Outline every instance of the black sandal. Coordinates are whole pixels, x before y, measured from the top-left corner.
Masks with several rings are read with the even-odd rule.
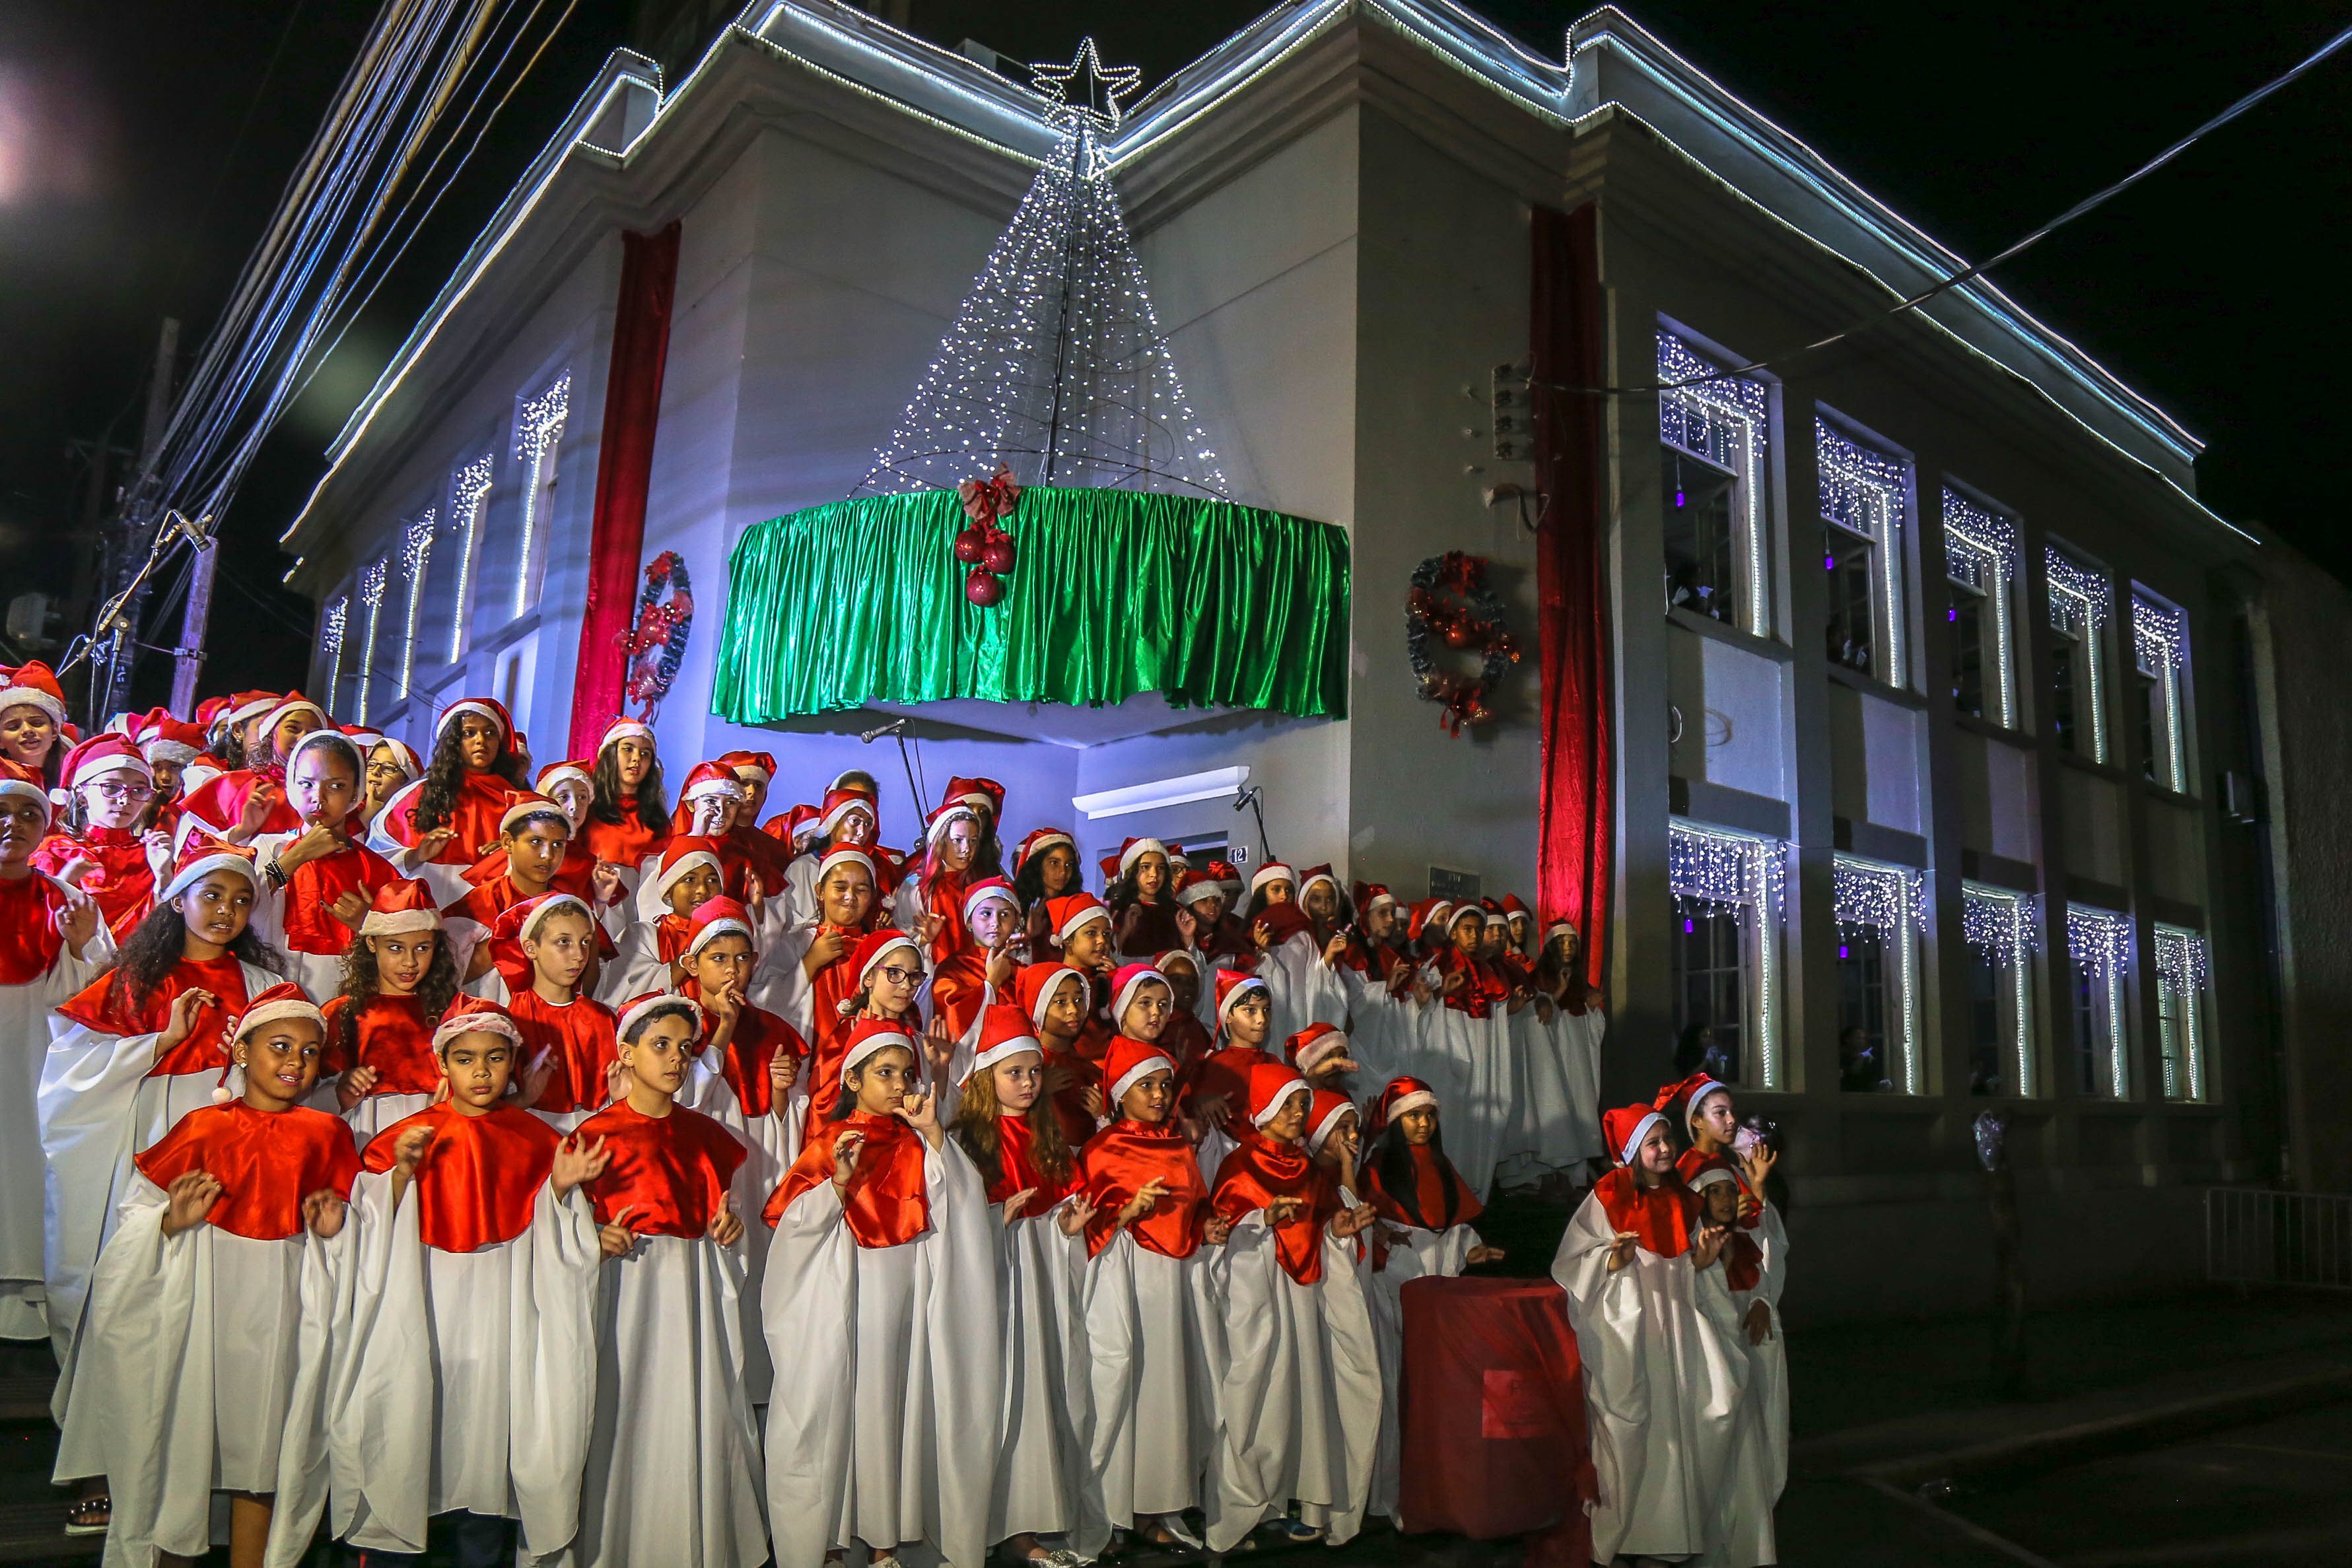
[[[110,1496],[102,1493],[76,1500],[68,1506],[64,1533],[69,1537],[104,1536],[110,1529],[111,1506]]]

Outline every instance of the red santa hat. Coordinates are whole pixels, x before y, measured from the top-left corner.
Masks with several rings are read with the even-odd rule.
[[[401,878],[385,883],[374,891],[368,914],[363,918],[357,933],[362,936],[386,936],[441,929],[442,924],[431,887],[423,881]]]
[[[232,1040],[242,1040],[255,1030],[269,1022],[289,1019],[305,1019],[324,1028],[323,1012],[296,984],[278,980],[252,998],[236,1021],[231,1033]]]
[[[49,716],[53,726],[62,727],[67,721],[64,695],[55,674],[46,664],[34,660],[13,669],[0,669],[0,713],[16,706],[27,706],[38,708]]]
[[[40,809],[44,823],[47,822],[53,811],[53,804],[47,790],[37,783],[0,771],[0,798],[13,797],[26,799],[36,802]]]
[[[850,958],[858,984],[862,987],[889,954],[902,947],[913,955],[918,972],[924,967],[922,951],[909,933],[897,928],[887,928],[866,935],[852,951]]]
[[[1021,841],[1015,852],[1014,865],[1016,872],[1024,866],[1031,856],[1042,853],[1056,845],[1069,847],[1075,854],[1076,841],[1066,831],[1045,826],[1033,831]]]
[[[534,818],[548,818],[562,825],[568,837],[571,828],[570,821],[561,804],[548,796],[534,793],[515,795],[502,812],[499,821],[499,834],[504,837]]]
[[[1172,963],[1182,963],[1191,968],[1196,980],[1203,977],[1206,966],[1198,953],[1189,948],[1176,947],[1168,949],[1156,956],[1152,963],[1164,974],[1170,972],[1169,966]]]
[[[1475,919],[1483,926],[1487,917],[1487,913],[1481,904],[1466,902],[1454,906],[1445,921],[1444,928],[1449,933],[1457,928],[1466,921]]]
[[[205,736],[200,726],[181,721],[165,708],[152,708],[135,726],[131,735],[148,763],[175,763],[185,767],[202,754]]]
[[[208,731],[226,711],[233,699],[224,695],[202,699],[196,706],[193,720],[198,727]]]
[[[1170,854],[1169,845],[1158,839],[1150,837],[1129,837],[1125,839],[1116,857],[1107,861],[1105,867],[1106,875],[1124,876],[1129,873],[1143,854],[1156,852],[1167,859]]]
[[[1706,1095],[1717,1092],[1730,1093],[1729,1088],[1705,1071],[1695,1071],[1680,1082],[1662,1086],[1653,1103],[1654,1108],[1664,1114],[1674,1123],[1687,1129],[1693,1116]]]
[[[1108,924],[1110,918],[1108,910],[1098,898],[1083,891],[1048,900],[1045,905],[1053,936],[1057,943],[1066,945],[1074,935],[1090,922],[1098,918]]]
[[[1248,890],[1253,896],[1272,883],[1282,882],[1292,885],[1296,894],[1297,880],[1296,872],[1287,864],[1276,861],[1262,864],[1249,880]]]
[[[739,801],[745,798],[745,789],[730,768],[719,761],[706,760],[697,763],[683,781],[672,813],[670,825],[673,833],[686,833],[693,823],[695,801],[713,796]]]
[[[595,749],[599,755],[623,739],[635,738],[644,741],[649,747],[656,745],[656,737],[650,727],[638,720],[624,717],[617,717],[606,727],[599,739]]]
[[[824,835],[831,836],[852,811],[861,811],[871,821],[877,821],[876,797],[868,791],[835,787],[828,789],[824,799],[817,826]]]
[[[1347,1096],[1327,1090],[1318,1090],[1313,1092],[1308,1114],[1307,1145],[1310,1153],[1319,1152],[1322,1146],[1339,1129],[1345,1115],[1356,1112],[1356,1105]]]
[[[1302,901],[1305,894],[1317,883],[1328,884],[1336,897],[1341,894],[1342,890],[1331,865],[1328,862],[1307,868],[1301,873],[1296,894]]]
[[[321,747],[342,748],[344,755],[356,758],[355,784],[364,784],[366,753],[339,729],[320,727],[305,733],[288,754],[285,760],[286,771],[290,777],[306,751]]]
[[[764,826],[764,830],[780,838],[789,846],[796,843],[800,839],[814,831],[821,813],[815,805],[799,802]]]
[[[1223,883],[1213,875],[1206,873],[1186,870],[1177,877],[1174,893],[1177,901],[1190,906],[1210,897],[1225,898],[1229,894]]]
[[[925,821],[924,837],[927,845],[935,849],[943,839],[948,829],[956,820],[971,821],[977,829],[980,818],[972,808],[958,801],[950,800],[934,809]]]
[[[1001,817],[1005,790],[1002,784],[989,779],[959,777],[950,779],[942,794],[942,803],[961,803],[985,810],[992,819]]]
[[[1025,1052],[1043,1052],[1044,1045],[1034,1031],[1034,1027],[1021,1008],[1000,1003],[988,1007],[982,1015],[981,1030],[972,1063],[958,1082],[968,1082],[974,1074],[987,1070],[997,1063]]]
[[[193,832],[182,849],[169,881],[156,893],[154,904],[167,904],[215,871],[233,871],[246,877],[253,885],[257,895],[261,890],[261,879],[256,864],[256,852],[252,847],[229,843],[199,831]]]
[[[1509,918],[1494,900],[1482,900],[1485,924],[1489,927],[1507,927]]]
[[[389,735],[379,737],[377,744],[391,752],[392,759],[408,779],[413,780],[422,775],[423,765],[414,749],[405,742]]]
[[[556,785],[567,781],[575,782],[593,791],[593,761],[567,759],[552,762],[540,769],[534,780],[534,788],[539,794],[551,798]]]
[[[1364,915],[1380,907],[1395,904],[1397,901],[1389,888],[1381,883],[1358,881],[1352,884],[1351,900],[1360,916]]]
[[[263,691],[236,693],[229,700],[228,707],[218,716],[233,729],[241,728],[251,721],[263,716],[282,700],[279,693]]]
[[[1554,917],[1545,928],[1543,935],[1543,944],[1548,946],[1554,939],[1563,935],[1580,937],[1580,933],[1574,922],[1562,915]]]
[[[311,714],[321,729],[331,728],[329,716],[323,708],[297,692],[289,692],[267,710],[261,727],[262,733],[267,736],[274,733],[279,724],[295,713],[305,712]]]
[[[1042,1030],[1044,1017],[1066,976],[1080,982],[1082,1001],[1089,984],[1087,973],[1073,966],[1056,961],[1025,965],[1015,976],[1013,992],[1034,1027]]]
[[[509,709],[495,699],[485,697],[467,697],[450,705],[440,716],[436,727],[436,735],[456,724],[462,716],[470,713],[490,721],[499,730],[502,750],[517,735]]]
[[[1290,1063],[1303,1074],[1334,1055],[1345,1055],[1349,1044],[1348,1034],[1328,1023],[1319,1021],[1293,1035],[1286,1040],[1285,1053]]]
[[[1438,1098],[1433,1088],[1423,1081],[1411,1076],[1401,1076],[1391,1081],[1383,1090],[1375,1105],[1370,1130],[1378,1132],[1406,1113],[1424,1107],[1435,1112],[1439,1107]]]
[[[736,750],[723,753],[718,760],[731,770],[739,781],[754,779],[763,785],[772,781],[776,771],[775,758],[770,753]]]
[[[689,1013],[697,1034],[700,1030],[704,1016],[702,1008],[691,998],[676,993],[664,991],[643,994],[625,1003],[619,1010],[615,1032],[617,1039],[625,1041],[632,1031],[656,1011],[666,1007],[682,1008]]]
[[[815,880],[820,885],[834,868],[840,864],[854,863],[864,867],[877,894],[884,891],[884,878],[876,856],[866,849],[856,845],[842,845],[829,850],[819,861]]]
[[[587,902],[575,894],[551,892],[510,905],[498,915],[489,928],[493,944],[519,946],[520,942],[534,939],[541,925],[554,914],[570,911],[578,913],[593,924],[594,916]]]
[[[1506,916],[1514,918],[1531,917],[1531,911],[1516,894],[1505,895],[1499,906]]]
[[[1253,990],[1270,1000],[1270,991],[1265,981],[1259,977],[1227,968],[1216,970],[1216,1020],[1221,1029],[1225,1025],[1232,1009],[1246,998]]]
[[[844,1051],[840,1071],[844,1077],[868,1059],[886,1049],[899,1048],[919,1060],[915,1036],[898,1020],[868,1018],[860,1019],[850,1029]]]
[[[1411,940],[1419,941],[1433,927],[1441,931],[1454,906],[1451,901],[1433,896],[1418,902],[1413,905],[1408,926],[1408,936]]]
[[[1123,1019],[1124,1014],[1142,986],[1153,983],[1167,986],[1167,977],[1151,963],[1129,963],[1116,970],[1112,977],[1113,998],[1108,1017],[1117,1028]]]
[[[719,857],[717,841],[706,836],[681,834],[673,837],[666,847],[654,874],[644,877],[635,898],[638,920],[650,925],[670,912],[665,901],[667,892],[692,870],[704,865],[723,875],[723,864]]]
[[[507,1010],[497,1004],[474,996],[459,994],[433,1031],[432,1049],[437,1057],[450,1042],[461,1035],[477,1032],[499,1035],[519,1049],[524,1044],[519,1026]]]
[[[1241,893],[1244,883],[1234,864],[1225,859],[1212,859],[1203,869],[1206,874],[1219,881],[1226,889],[1229,898]]]
[[[1602,1115],[1603,1134],[1612,1157],[1621,1166],[1632,1166],[1642,1144],[1653,1125],[1666,1125],[1666,1119],[1653,1105],[1638,1104],[1608,1110]]]
[[[96,782],[100,779],[117,772],[128,772],[152,781],[152,772],[146,758],[131,742],[121,735],[107,730],[76,745],[66,757],[61,771],[61,781],[68,791]]]
[[[1173,1061],[1156,1043],[1139,1041],[1122,1036],[1113,1042],[1104,1059],[1104,1074],[1108,1086],[1108,1107],[1115,1116],[1126,1093],[1142,1080],[1157,1071],[1175,1071]]]
[[[1262,1131],[1270,1124],[1294,1094],[1312,1095],[1303,1076],[1286,1064],[1269,1061],[1255,1063],[1250,1070],[1248,1109],[1252,1124]]]
[[[731,935],[743,936],[756,950],[757,939],[751,915],[744,904],[723,894],[706,901],[695,907],[689,917],[689,936],[681,957],[691,959],[703,946],[722,936]]]
[[[992,899],[1002,901],[1019,914],[1019,901],[1017,894],[1007,880],[999,876],[983,879],[972,884],[967,891],[962,906],[964,917],[968,924],[980,904]]]

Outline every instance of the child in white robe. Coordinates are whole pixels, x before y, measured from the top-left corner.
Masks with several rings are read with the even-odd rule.
[[[215,1493],[228,1494],[229,1560],[234,1568],[261,1568],[266,1552],[282,1563],[294,1546],[282,1528],[273,1542],[272,1504],[283,1477],[305,1470],[324,1445],[322,1404],[298,1374],[329,1342],[338,1279],[349,1270],[355,1228],[346,1225],[346,1199],[359,1164],[341,1119],[299,1104],[314,1083],[324,1031],[320,1012],[294,985],[280,983],[257,994],[235,1027],[231,1086],[139,1154],[116,1228],[97,1262],[68,1429],[106,1456],[112,1500],[108,1563],[194,1563],[210,1550]]]
[[[1298,901],[1302,880],[1292,867],[1274,861],[1261,866],[1250,880],[1250,899],[1242,919],[1260,954],[1255,971],[1267,984],[1272,1012],[1272,1038],[1281,1040],[1316,1022],[1345,1023],[1349,997],[1335,967],[1347,944],[1343,933],[1318,942],[1318,919]],[[1328,867],[1319,867],[1308,878],[1336,903],[1338,886]]]
[[[404,878],[379,888],[344,956],[339,990],[323,1007],[329,1030],[321,1080],[331,1079],[332,1105],[352,1127],[356,1145],[363,1149],[381,1129],[430,1104],[443,1079],[432,1045],[435,1026],[458,994],[459,978],[428,883]]]
[[[1722,1228],[1727,1238],[1721,1262],[1738,1326],[1737,1338],[1748,1364],[1728,1456],[1716,1501],[1716,1536],[1699,1562],[1706,1568],[1756,1568],[1778,1563],[1772,1513],[1786,1473],[1786,1372],[1775,1309],[1780,1279],[1767,1264],[1765,1251],[1750,1233],[1738,1228],[1742,1203],[1739,1179],[1723,1166],[1709,1166],[1691,1181],[1702,1210],[1694,1224]]]
[[[312,999],[323,1002],[337,993],[343,980],[344,956],[378,890],[403,879],[388,862],[363,845],[364,826],[352,814],[362,793],[363,759],[351,739],[333,730],[319,729],[303,736],[287,757],[282,803],[299,821],[285,831],[260,833],[250,840],[266,890],[255,911],[254,925],[262,938],[287,955],[290,976]],[[265,785],[256,790],[257,800],[278,791]]]
[[[763,1211],[774,1229],[763,1301],[770,1354],[782,1373],[768,1408],[767,1484],[778,1568],[813,1568],[862,1543],[879,1563],[894,1563],[901,1542],[924,1542],[951,1568],[983,1568],[1003,1396],[995,1223],[979,1173],[939,1125],[936,1099],[917,1091],[918,1039],[897,1019],[862,1019],[850,1030],[844,1047],[838,1099]]]
[[[1598,1497],[1590,1509],[1595,1562],[1679,1560],[1705,1552],[1718,1533],[1715,1510],[1748,1368],[1719,1260],[1728,1234],[1716,1226],[1691,1227],[1695,1201],[1675,1173],[1667,1119],[1646,1104],[1607,1112],[1602,1123],[1619,1166],[1598,1181],[1572,1218],[1552,1262],[1579,1343]]]
[[[689,1074],[700,1023],[698,1006],[675,995],[653,993],[628,1001],[617,1019],[623,1095],[579,1125],[575,1135],[584,1144],[605,1143],[610,1164],[584,1186],[603,1228],[595,1406],[572,1559],[579,1568],[622,1568],[648,1563],[693,1563],[698,1568],[757,1568],[768,1556],[758,1433],[743,1381],[741,1221],[732,1210],[729,1186],[746,1155],[742,1144],[716,1120],[675,1103]]]

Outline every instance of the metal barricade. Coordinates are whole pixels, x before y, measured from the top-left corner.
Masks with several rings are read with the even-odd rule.
[[[2206,1274],[2208,1281],[2249,1285],[2283,1285],[2352,1291],[2352,1195],[2215,1186],[2205,1194]]]

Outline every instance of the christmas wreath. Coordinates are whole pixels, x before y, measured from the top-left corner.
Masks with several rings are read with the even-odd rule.
[[[1520,660],[1521,652],[1505,625],[1503,603],[1486,584],[1487,560],[1458,550],[1424,559],[1412,573],[1407,608],[1407,652],[1423,699],[1442,705],[1441,725],[1456,737],[1464,726],[1487,722],[1494,716],[1486,703],[1511,664]],[[1484,658],[1476,677],[1461,676],[1441,667],[1436,654],[1441,644],[1444,649],[1479,652]]]
[[[665,550],[647,565],[635,627],[625,639],[624,653],[627,666],[624,695],[642,706],[641,717],[650,723],[678,672],[690,632],[694,610],[688,571],[679,554]]]

